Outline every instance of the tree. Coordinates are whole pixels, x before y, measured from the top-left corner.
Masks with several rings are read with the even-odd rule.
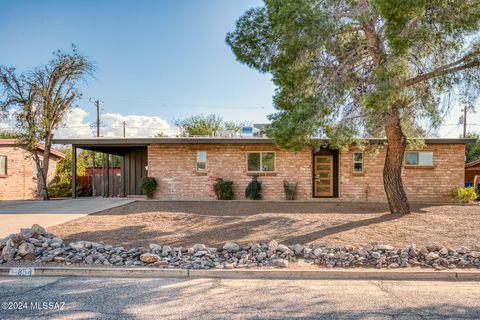
[[[461,90],[466,100],[472,103],[477,98],[479,85],[480,47],[477,36],[480,23],[480,0],[404,0],[264,0],[265,6],[248,10],[237,22],[235,30],[227,34],[226,41],[239,61],[263,73],[270,73],[277,88],[273,103],[278,111],[270,116],[271,124],[266,132],[280,147],[291,150],[300,150],[310,143],[312,137],[329,138],[332,147],[347,145],[359,138],[372,137],[387,137],[387,148],[383,174],[384,186],[391,213],[411,213],[401,176],[404,153],[409,138],[420,138],[426,135],[426,128],[438,128],[442,119],[442,105],[449,100],[441,98],[454,89]]]
[[[225,121],[223,125],[226,130],[229,130],[235,133],[236,133],[240,132],[242,128],[248,125],[248,122],[246,121],[238,121],[240,122],[232,121]]]
[[[72,165],[72,148],[68,147],[64,147],[58,151],[60,151],[65,154],[65,158],[61,159],[56,166],[56,178],[57,182],[62,183],[71,183]],[[92,166],[92,161],[91,152],[83,151],[78,154],[77,159],[76,168],[77,166],[77,175],[82,176],[86,174],[86,169]]]
[[[174,124],[179,127],[184,135],[193,136],[210,136],[214,135],[219,132],[222,128],[222,117],[213,114],[207,115],[200,114],[187,118],[174,120]]]
[[[0,130],[0,139],[18,139],[22,137],[22,136],[19,132],[7,130]]]
[[[63,124],[66,115],[81,95],[77,87],[78,83],[93,75],[94,65],[73,46],[71,52],[57,51],[51,61],[46,64],[20,74],[17,74],[14,68],[0,66],[0,110],[4,110],[10,107],[16,107],[17,109],[14,115],[18,129],[22,136],[20,140],[23,142],[35,161],[37,168],[38,194],[41,199],[48,200],[47,180],[51,145],[52,147],[53,132]],[[43,157],[36,152],[38,144],[44,144]]]
[[[468,163],[480,159],[480,134],[478,133],[467,133],[467,138],[473,138],[478,140],[474,143],[467,143],[466,146],[466,158],[465,162]]]

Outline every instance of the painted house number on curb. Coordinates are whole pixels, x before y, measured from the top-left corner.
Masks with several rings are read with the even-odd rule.
[[[9,275],[12,276],[33,276],[34,274],[34,268],[11,268],[9,271]]]

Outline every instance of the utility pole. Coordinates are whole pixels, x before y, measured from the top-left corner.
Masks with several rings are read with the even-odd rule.
[[[126,123],[127,122],[123,121],[123,138],[127,137],[126,136]]]
[[[463,118],[463,138],[466,138],[467,132],[467,118],[468,110],[471,108],[466,106],[463,109],[464,113]]]

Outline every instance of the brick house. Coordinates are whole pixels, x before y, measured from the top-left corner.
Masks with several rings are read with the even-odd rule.
[[[383,165],[386,151],[385,140],[372,138],[364,151],[353,146],[345,150],[334,150],[324,147],[315,153],[310,147],[296,153],[282,150],[275,145],[271,139],[256,137],[248,138],[127,138],[121,139],[103,138],[81,139],[57,139],[54,143],[71,144],[74,149],[79,148],[107,153],[121,156],[121,178],[118,186],[112,185],[110,177],[104,177],[107,189],[112,188],[116,190],[113,195],[124,196],[142,194],[138,187],[141,177],[145,175],[155,177],[159,184],[154,198],[163,199],[215,199],[211,184],[219,177],[233,180],[235,199],[245,199],[244,192],[246,186],[254,175],[261,176],[263,200],[284,200],[283,179],[298,183],[296,196],[297,200],[307,200],[338,199],[344,201],[386,201],[383,185]],[[445,201],[451,199],[451,192],[454,188],[463,186],[465,175],[464,165],[465,145],[470,139],[425,139],[425,147],[421,150],[408,150],[405,154],[403,173],[404,186],[411,201]],[[105,194],[112,195],[108,189]]]
[[[0,200],[30,199],[35,198],[37,191],[37,169],[34,161],[30,153],[19,145],[17,141],[13,139],[0,139]],[[52,149],[49,164],[48,182],[54,178],[56,171],[56,166],[57,162],[66,156],[62,153]],[[43,156],[43,146],[39,145],[38,150],[40,156]]]

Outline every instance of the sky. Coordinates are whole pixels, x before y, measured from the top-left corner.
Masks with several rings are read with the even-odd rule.
[[[92,1],[17,0],[13,1],[0,1],[0,64],[15,67],[20,71],[45,63],[52,58],[52,52],[58,49],[68,50],[73,43],[96,64],[96,76],[81,88],[84,96],[69,116],[65,128],[58,132],[56,136],[91,136],[95,133],[91,126],[95,121],[95,106],[89,99],[97,99],[101,101],[102,136],[120,136],[122,132],[122,121],[126,122],[128,136],[148,136],[160,131],[174,134],[173,120],[199,114],[219,113],[225,120],[248,121],[254,123],[267,123],[267,115],[273,113],[272,98],[275,88],[268,74],[261,74],[238,62],[225,41],[226,33],[234,29],[236,20],[249,8],[262,5],[262,0],[180,0],[176,1],[158,0],[127,1],[115,0]],[[456,105],[445,119],[445,124],[439,132],[441,137],[458,137],[463,129],[457,125],[462,106]],[[469,115],[469,131],[480,131],[480,113]]]

